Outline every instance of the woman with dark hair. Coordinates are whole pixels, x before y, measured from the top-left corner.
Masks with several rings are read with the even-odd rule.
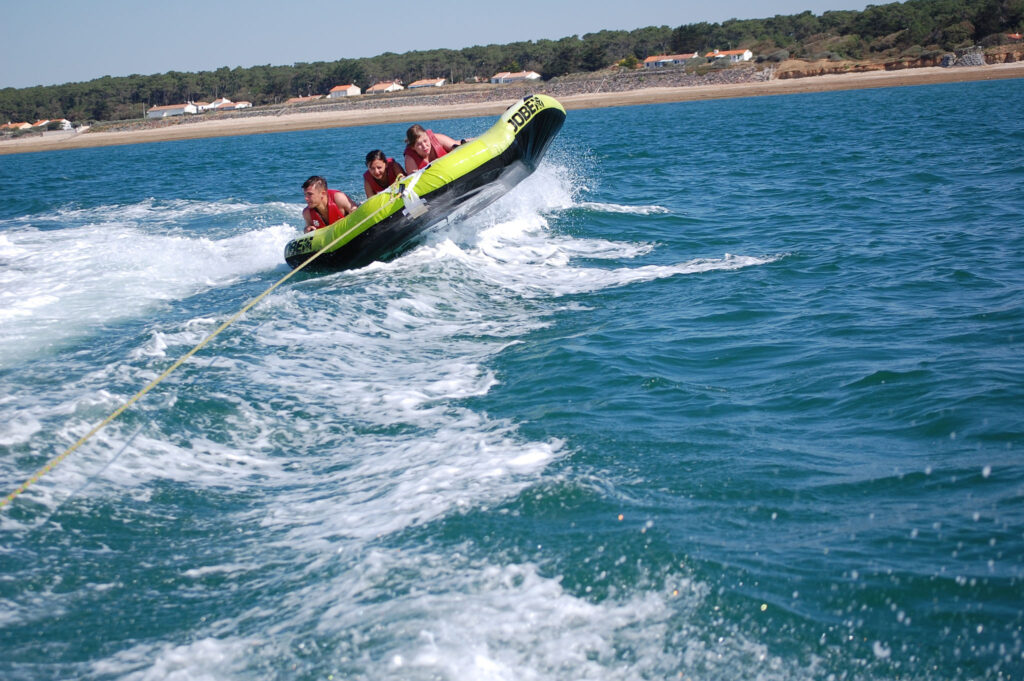
[[[401,166],[393,158],[387,157],[380,149],[375,149],[367,154],[365,162],[367,169],[363,176],[365,193],[368,198],[386,189],[405,174]]]

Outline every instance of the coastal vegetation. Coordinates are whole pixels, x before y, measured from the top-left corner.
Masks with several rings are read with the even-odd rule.
[[[643,59],[651,55],[689,53],[704,54],[715,49],[750,49],[759,62],[778,62],[786,59],[870,61],[941,53],[978,45],[995,45],[1024,30],[1024,0],[910,0],[900,3],[870,5],[863,11],[829,11],[817,16],[811,12],[767,18],[640,28],[632,31],[604,30],[579,36],[496,45],[383,54],[374,57],[278,66],[267,65],[199,72],[170,72],[152,75],[108,76],[85,82],[0,90],[0,120],[28,121],[61,116],[77,123],[145,118],[147,107],[223,97],[260,105],[278,103],[295,96],[325,93],[337,84],[352,83],[362,88],[383,80],[398,79],[407,82],[429,77],[444,77],[451,83],[485,81],[498,71],[533,70],[546,80],[572,73],[594,72],[611,67],[638,68]]]

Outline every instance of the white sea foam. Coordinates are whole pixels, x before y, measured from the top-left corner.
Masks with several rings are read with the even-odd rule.
[[[666,594],[644,591],[598,604],[566,592],[557,577],[542,576],[535,564],[468,564],[462,559],[436,555],[401,556],[377,555],[355,583],[321,614],[318,627],[323,632],[341,633],[350,627],[374,627],[392,632],[390,649],[371,673],[418,677],[519,679],[598,678],[643,678],[669,671],[674,654],[663,651],[670,621],[695,605],[697,596],[689,592],[675,602]],[[363,599],[397,570],[411,570],[432,587],[380,608]],[[635,654],[627,665],[616,660],[616,650],[629,649]],[[355,603],[360,604],[358,621],[353,615]]]
[[[5,267],[0,270],[0,367],[44,354],[65,345],[99,325],[137,316],[165,301],[191,295],[211,287],[222,286],[244,276],[280,267],[282,246],[295,232],[289,225],[272,226],[215,239],[177,234],[155,233],[119,222],[97,222],[60,233],[59,248],[54,242],[54,232],[31,228],[10,230],[5,235],[8,245],[4,250]]]
[[[259,222],[259,215],[283,211],[289,214],[297,214],[298,209],[291,205],[280,203],[273,203],[256,206],[246,203],[227,201],[215,202],[183,199],[161,200],[146,198],[132,204],[116,204],[95,206],[87,208],[61,208],[55,211],[20,217],[9,221],[10,226],[16,228],[32,227],[46,229],[75,227],[93,224],[114,226],[151,228],[155,231],[180,230],[191,221],[202,220],[205,225],[215,222],[225,222],[225,218],[243,217],[245,222]]]
[[[512,426],[451,402],[489,392],[496,380],[486,363],[513,338],[542,323],[511,303],[494,302],[492,292],[464,281],[465,287],[453,291],[453,279],[428,278],[417,281],[392,276],[406,270],[381,267],[363,292],[346,291],[350,281],[363,275],[341,275],[317,292],[296,286],[274,300],[259,331],[259,342],[281,350],[267,354],[248,379],[307,414],[297,446],[346,463],[346,467],[291,480],[292,493],[286,493],[265,523],[283,529],[297,546],[324,534],[367,538],[390,533],[443,516],[455,508],[482,504],[517,492],[562,451],[559,442],[525,442]],[[338,424],[351,424],[339,433]]]
[[[240,668],[257,649],[264,663],[293,670],[311,665],[310,674],[344,678],[464,679],[468,678],[557,680],[567,678],[638,679],[682,676],[695,679],[749,676],[772,681],[806,678],[816,662],[803,665],[771,656],[766,648],[725,622],[709,633],[703,611],[707,609],[708,587],[684,574],[643,575],[633,590],[609,588],[607,597],[596,599],[566,589],[562,577],[534,563],[473,558],[479,552],[469,544],[444,552],[373,547],[357,555],[326,556],[312,568],[317,577],[304,580],[302,587],[282,594],[272,610],[253,608],[217,625],[224,630],[263,632],[244,640],[236,635],[213,648],[197,650],[197,658],[249,678]],[[156,661],[130,678],[155,678],[171,664],[185,665],[185,646],[145,646],[118,655],[118,662],[140,664],[144,652]],[[605,568],[594,566],[591,582],[597,588],[610,587]],[[314,658],[306,655],[312,647],[320,652]],[[409,587],[396,594],[395,585]]]
[[[637,215],[670,214],[670,210],[661,206],[654,205],[646,206],[635,206],[586,201],[576,204],[581,208],[596,212]]]
[[[590,264],[574,266],[573,261],[581,258],[618,260],[635,258],[652,251],[652,245],[594,239],[581,240],[570,237],[552,236],[539,228],[547,222],[539,216],[533,215],[482,230],[477,244],[466,247],[447,240],[427,246],[407,257],[419,260],[457,260],[467,269],[503,288],[525,297],[555,297],[595,291],[680,275],[703,273],[718,270],[732,270],[771,263],[781,256],[744,256],[725,254],[720,258],[699,258],[676,264],[602,268]]]
[[[10,445],[26,441],[41,430],[41,423],[29,410],[13,405],[3,405],[3,412],[7,418],[0,426],[0,445]]]
[[[163,644],[141,644],[130,647],[94,664],[92,670],[96,676],[121,678],[127,681],[217,681],[228,678],[237,678],[244,668],[253,648],[253,643],[237,637],[205,637],[183,645]]]
[[[201,568],[192,569],[188,569],[183,572],[183,576],[195,579],[205,577],[211,575],[226,575],[233,576],[252,571],[258,570],[261,566],[252,563],[246,564],[233,563],[228,564],[209,566]]]
[[[20,256],[26,253],[26,249],[11,241],[6,234],[0,234],[0,258],[8,259]]]

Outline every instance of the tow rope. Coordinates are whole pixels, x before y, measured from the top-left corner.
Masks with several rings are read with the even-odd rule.
[[[179,358],[169,367],[62,453],[55,457],[0,501],[1,510],[57,466],[72,453],[125,411],[137,402],[191,357],[278,287],[371,219],[386,208],[392,205],[400,196],[394,192],[389,192],[392,198],[364,219],[341,234],[245,305],[195,346]]]

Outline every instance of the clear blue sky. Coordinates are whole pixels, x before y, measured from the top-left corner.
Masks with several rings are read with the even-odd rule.
[[[299,0],[291,4],[275,0],[100,0],[45,0],[41,2],[2,0],[0,10],[0,87],[25,87],[91,80],[105,75],[155,74],[172,70],[190,72],[264,64],[277,65],[373,56],[382,53],[495,44],[541,39],[554,39],[603,30],[630,30],[651,25],[672,27],[701,21],[718,22],[731,18],[753,18],[840,9],[864,10],[868,2],[849,0],[643,0],[628,2],[601,0],[517,0],[471,2],[459,0],[340,2],[328,0]]]

